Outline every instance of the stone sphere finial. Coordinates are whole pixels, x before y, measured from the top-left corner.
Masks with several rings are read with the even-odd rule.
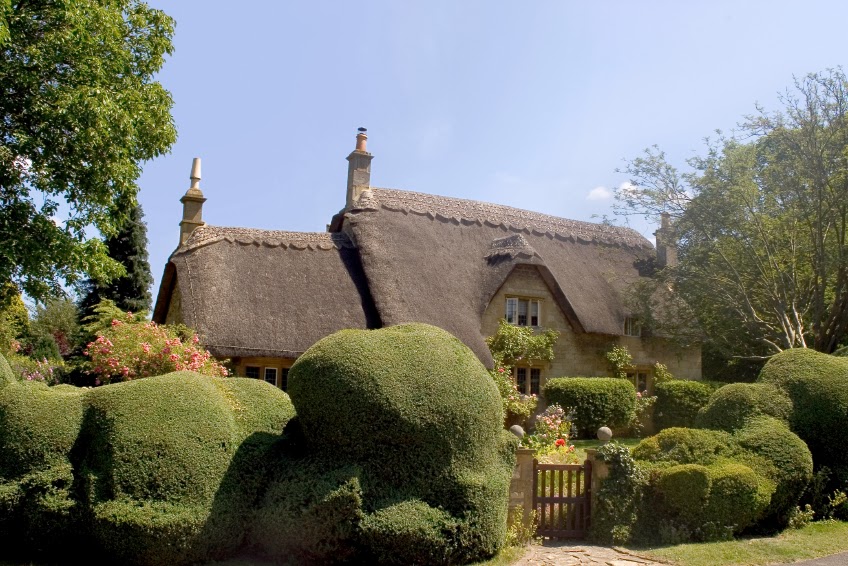
[[[597,432],[597,438],[604,443],[607,443],[612,438],[613,434],[609,427],[604,426],[599,428]]]
[[[517,425],[512,425],[509,429],[510,432],[520,439],[524,437],[525,436],[525,432],[523,428],[519,425],[515,424]]]

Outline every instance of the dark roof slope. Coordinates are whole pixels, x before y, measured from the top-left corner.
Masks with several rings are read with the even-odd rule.
[[[369,294],[357,251],[345,233],[306,233],[203,226],[194,231],[186,243],[171,255],[153,318],[162,323],[167,313],[171,282],[167,281],[175,275],[179,285],[184,322],[198,331],[210,352],[219,357],[249,356],[296,357],[321,338],[343,328],[371,328],[381,326]]]
[[[455,334],[486,362],[491,360],[480,328],[482,315],[491,299],[517,264],[526,263],[537,265],[564,312],[577,330],[612,335],[622,334],[624,318],[629,315],[622,299],[623,290],[640,276],[635,263],[654,255],[653,246],[633,229],[569,220],[504,206],[406,191],[373,188],[362,195],[355,208],[346,214],[344,226],[356,242],[370,289],[382,321],[386,326],[408,322],[424,322],[439,326]]]

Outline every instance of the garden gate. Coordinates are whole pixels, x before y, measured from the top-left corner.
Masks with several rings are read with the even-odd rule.
[[[588,460],[583,464],[541,464],[534,458],[533,489],[533,507],[536,511],[538,523],[536,535],[547,538],[584,538],[589,527],[591,512],[591,484],[592,464]]]

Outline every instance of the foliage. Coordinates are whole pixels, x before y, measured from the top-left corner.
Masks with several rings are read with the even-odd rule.
[[[643,440],[632,451],[633,457],[638,460],[649,462],[670,462],[678,464],[698,464],[706,466],[715,462],[720,458],[727,458],[732,456],[736,450],[732,436],[722,431],[702,430],[686,428],[668,428],[653,436]]]
[[[550,404],[544,412],[536,417],[532,433],[524,437],[521,442],[523,446],[535,450],[538,457],[555,457],[558,463],[577,463],[574,446],[569,444],[572,428],[572,415],[556,404]]]
[[[792,400],[792,409],[789,419],[789,428],[807,444],[812,454],[816,469],[827,467],[833,471],[832,490],[848,482],[848,437],[838,434],[848,419],[848,360],[805,349],[795,349],[773,356],[765,365],[758,379],[760,383],[772,384],[784,390]]]
[[[656,384],[665,383],[674,379],[674,377],[668,369],[667,366],[657,361],[654,365],[654,383]]]
[[[78,312],[75,303],[66,297],[49,297],[42,303],[36,305],[35,312],[30,325],[30,339],[35,345],[40,341],[56,345],[52,349],[55,353],[54,358],[69,356],[77,345],[80,338],[80,330],[78,322]],[[39,352],[34,348],[31,354],[34,357],[44,356],[46,352]]]
[[[848,163],[844,157],[848,143],[848,81],[841,69],[801,77],[781,98],[783,111],[769,112],[761,108],[738,126],[738,138],[719,137],[708,145],[706,155],[688,160],[693,172],[681,173],[658,148],[647,149],[643,156],[629,161],[625,169],[632,183],[617,192],[618,213],[656,217],[663,212],[671,214],[678,246],[678,265],[665,268],[654,281],[657,287],[670,285],[696,315],[701,328],[714,346],[730,356],[765,357],[790,348],[807,347],[829,353],[845,340],[848,324],[848,208],[844,196],[848,181]]]
[[[771,465],[766,467],[758,466],[755,461],[752,466],[775,482],[775,490],[768,507],[760,521],[761,526],[783,528],[787,526],[794,510],[812,478],[813,472],[813,463],[812,456],[806,444],[796,435],[791,432],[785,423],[769,416],[752,416],[745,425],[734,434],[734,438],[741,448],[761,458],[765,458]]]
[[[634,412],[629,427],[631,434],[637,438],[641,437],[649,423],[653,423],[654,406],[658,397],[648,395],[647,392],[640,392],[636,391],[636,396]]]
[[[495,365],[514,366],[518,361],[531,365],[541,362],[548,362],[554,359],[553,346],[559,337],[559,333],[551,329],[547,329],[538,334],[530,327],[515,326],[507,323],[505,319],[501,319],[496,334],[487,338],[486,342],[495,360]]]
[[[594,378],[569,377],[549,379],[544,388],[544,396],[548,401],[573,410],[573,421],[579,437],[586,438],[594,436],[598,428],[605,426],[616,428],[626,427],[631,421],[635,408],[635,389],[632,383],[618,378]]]
[[[519,506],[512,509],[512,515],[508,523],[505,543],[504,547],[524,547],[530,544],[535,539],[535,535],[538,519],[538,514],[536,509],[529,510],[527,524],[524,521],[524,506]]]
[[[128,205],[134,204],[142,162],[165,153],[177,137],[170,114],[171,96],[154,78],[172,49],[173,19],[137,0],[77,0],[65,2],[19,2],[5,13],[10,39],[0,52],[0,82],[4,89],[0,101],[0,190],[0,281],[15,281],[30,297],[41,298],[61,290],[62,281],[74,284],[82,273],[104,280],[121,272],[120,264],[110,259],[102,242],[87,233],[92,226],[107,236],[114,234]],[[70,207],[67,217],[54,221],[66,201]]]
[[[604,544],[624,544],[632,540],[634,528],[637,524],[642,507],[648,479],[647,472],[635,461],[627,447],[613,441],[598,448],[597,455],[608,466],[609,475],[602,483],[593,501],[592,520],[589,536],[593,541]]]
[[[749,419],[762,415],[769,415],[787,423],[792,410],[792,402],[784,391],[770,384],[760,383],[738,383],[726,385],[713,392],[705,406],[700,409],[696,421],[698,428],[707,428],[732,432],[743,427]]]
[[[516,420],[522,423],[535,412],[537,406],[538,400],[535,395],[527,395],[519,391],[517,385],[513,379],[510,366],[498,365],[489,372],[498,389],[501,396],[506,423]]]
[[[123,320],[113,319],[109,329],[99,332],[96,339],[87,345],[85,353],[90,359],[90,373],[96,376],[98,384],[125,381],[178,371],[187,370],[210,376],[228,376],[228,370],[201,347],[199,337],[187,327],[161,326],[153,322],[137,322],[132,313],[125,313]]]
[[[0,286],[0,354],[7,356],[18,351],[20,346],[18,338],[29,334],[30,321],[28,311],[17,288],[12,283]]]
[[[699,410],[707,404],[713,389],[708,385],[699,381],[674,380],[655,385],[655,393],[657,397],[654,414],[654,424],[657,430],[673,427],[690,427],[694,426]]]
[[[137,381],[93,389],[0,380],[0,530],[5,540],[17,540],[20,548],[66,554],[69,547],[86,548],[86,554],[105,552],[109,562],[159,564],[185,563],[239,548],[262,487],[275,435],[295,414],[286,394],[258,380],[207,378],[188,371]]]
[[[407,324],[375,330],[344,330],[320,340],[297,360],[289,373],[289,392],[296,407],[306,449],[330,469],[356,465],[363,496],[361,549],[365,557],[425,563],[474,561],[494,555],[504,542],[508,488],[514,465],[515,437],[503,429],[502,401],[494,384],[475,355],[453,336],[438,328],[422,324]],[[295,547],[259,542],[271,556],[281,560]],[[289,497],[297,498],[310,489],[307,484]]]
[[[632,365],[632,356],[626,346],[615,345],[609,351],[605,353],[605,358],[608,362],[612,371],[613,377],[624,379],[627,379],[627,371]]]
[[[796,506],[790,515],[787,525],[787,529],[795,530],[803,528],[810,524],[813,520],[815,514],[810,505],[806,504],[803,510],[799,507]]]
[[[104,298],[113,301],[118,308],[124,311],[140,312],[149,311],[151,306],[150,287],[153,281],[148,261],[146,225],[143,219],[143,213],[140,203],[130,208],[129,214],[123,221],[117,234],[106,239],[105,244],[110,258],[121,263],[125,270],[124,275],[107,282],[89,279],[83,284],[84,289],[80,305],[80,316],[85,317],[94,314],[94,309]]]

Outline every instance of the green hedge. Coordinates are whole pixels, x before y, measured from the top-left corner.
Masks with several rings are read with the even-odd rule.
[[[494,555],[504,540],[509,482],[514,468],[514,437],[502,429],[503,415],[499,392],[485,368],[467,347],[444,330],[424,324],[408,324],[376,330],[345,330],[320,340],[298,359],[289,373],[289,390],[297,411],[307,449],[329,469],[343,467],[358,468],[357,480],[362,489],[362,538],[357,541],[361,559],[381,560],[394,555],[398,560],[417,563],[477,561]],[[280,483],[272,506],[287,508],[292,497],[320,504],[327,490],[305,478],[291,494],[284,494],[286,482]],[[289,551],[299,552],[297,543],[265,545],[265,553],[279,560]],[[339,531],[330,519],[321,528]],[[429,543],[423,546],[409,547],[412,540]],[[451,525],[444,529],[432,525]]]
[[[615,378],[598,378],[566,377],[547,380],[543,393],[548,404],[556,404],[574,410],[574,423],[577,428],[579,436],[583,438],[593,438],[600,427],[622,428],[630,423],[635,407],[635,387],[627,380]]]
[[[771,416],[788,423],[792,409],[792,402],[785,392],[772,384],[762,383],[736,383],[723,386],[712,394],[707,404],[699,412],[696,425],[700,428],[707,428],[732,432],[743,427],[749,419],[762,415]]]
[[[766,363],[757,381],[775,385],[786,391],[793,403],[793,407],[789,420],[790,429],[806,442],[811,452],[817,469],[827,466],[833,471],[837,482],[848,482],[848,436],[841,433],[848,419],[848,358],[836,357],[806,349],[791,349],[774,356]]]
[[[657,430],[674,427],[690,427],[695,426],[698,411],[707,404],[713,389],[708,385],[699,381],[673,380],[664,383],[660,383],[655,386],[656,403],[654,407],[654,425]]]
[[[670,428],[662,431],[656,435],[645,439],[632,449],[634,459],[650,462],[668,462],[678,464],[692,464],[709,465],[721,459],[733,456],[737,451],[737,447],[732,436],[726,432],[720,431],[683,428]]]
[[[757,416],[747,421],[746,425],[737,431],[734,436],[741,448],[768,461],[772,465],[760,470],[775,483],[776,488],[762,523],[783,529],[788,523],[789,518],[812,478],[813,470],[812,456],[807,446],[798,436],[791,432],[784,422],[769,416]],[[752,467],[758,467],[753,462]]]

